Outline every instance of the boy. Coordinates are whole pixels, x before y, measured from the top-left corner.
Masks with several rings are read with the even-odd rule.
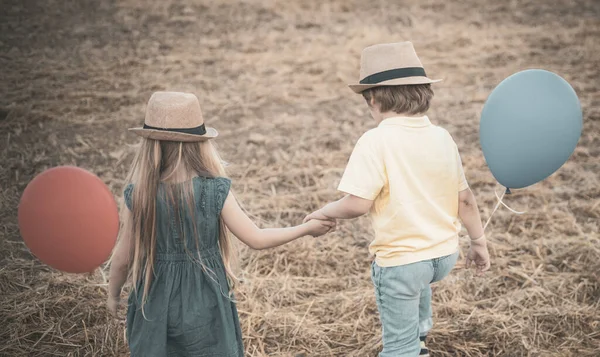
[[[486,241],[475,198],[466,181],[457,147],[449,132],[432,124],[426,115],[433,93],[430,84],[440,81],[428,79],[411,42],[372,45],[364,49],[361,58],[361,83],[349,86],[352,90],[363,95],[378,126],[364,134],[356,144],[338,188],[347,195],[338,201],[329,204],[309,215],[306,219],[350,219],[371,212],[376,237],[368,249],[375,257],[371,271],[382,328],[383,349],[379,357],[402,357],[429,356],[424,340],[432,325],[431,296],[430,284],[443,279],[455,265],[458,255],[458,235],[462,220],[471,238],[471,246],[467,258],[467,266],[474,262],[480,274],[489,269],[490,264]]]

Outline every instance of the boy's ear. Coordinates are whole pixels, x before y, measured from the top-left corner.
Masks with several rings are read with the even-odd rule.
[[[372,95],[368,101],[368,106],[372,109],[376,109],[378,111],[380,110],[379,107],[375,101],[373,96]]]
[[[371,96],[368,102],[368,104],[370,107],[374,107],[375,105],[374,97],[372,96]]]

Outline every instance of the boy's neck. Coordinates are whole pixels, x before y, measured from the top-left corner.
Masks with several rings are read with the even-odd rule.
[[[414,118],[421,117],[425,114],[420,114],[416,115],[403,113],[398,113],[391,111],[392,112],[388,112],[380,113],[379,117],[378,124],[384,120],[389,118],[398,117],[405,117]]]

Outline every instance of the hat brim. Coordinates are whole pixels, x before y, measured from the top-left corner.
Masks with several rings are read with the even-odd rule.
[[[351,84],[347,86],[356,93],[360,93],[365,90],[376,87],[387,86],[412,85],[437,83],[442,81],[442,79],[432,79],[425,77],[411,77],[409,78],[399,78],[386,81],[375,84]]]
[[[158,130],[152,129],[146,129],[140,127],[136,128],[131,128],[127,130],[134,133],[139,136],[150,139],[166,141],[170,141],[193,142],[204,141],[216,138],[218,134],[217,130],[211,127],[206,127],[206,134],[200,135],[191,134],[169,131]]]

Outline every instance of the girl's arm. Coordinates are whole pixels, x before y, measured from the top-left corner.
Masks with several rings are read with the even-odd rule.
[[[121,293],[122,288],[125,283],[127,278],[131,246],[131,238],[129,232],[124,232],[116,246],[110,265],[109,280],[109,298],[119,298]],[[124,217],[125,221],[129,219],[130,210],[126,210]]]
[[[322,208],[312,213],[305,218],[305,222],[311,219],[318,219],[322,220],[329,219],[350,219],[359,217],[369,212],[373,204],[373,201],[362,198],[349,194],[339,200],[328,204]]]
[[[279,246],[306,235],[319,236],[328,232],[335,227],[335,222],[328,220],[313,220],[294,227],[261,229],[256,226],[242,210],[231,192],[230,192],[225,201],[221,214],[225,224],[230,231],[239,239],[251,248],[260,250]]]

